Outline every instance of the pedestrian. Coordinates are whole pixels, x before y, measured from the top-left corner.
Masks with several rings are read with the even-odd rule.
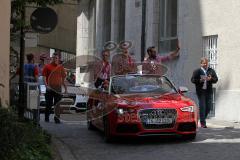
[[[65,84],[66,72],[63,66],[59,64],[60,61],[58,52],[53,54],[53,55],[50,63],[45,65],[42,73],[44,77],[44,81],[46,86],[46,92],[45,96],[46,102],[45,117],[45,121],[48,122],[49,122],[49,114],[50,116],[52,106],[54,105],[54,109],[55,113],[54,119],[55,123],[60,123],[60,106],[59,102],[61,101],[62,95],[62,85],[64,88],[65,93],[67,93],[67,88]]]
[[[202,59],[201,57],[200,63],[201,67],[195,70],[193,73],[191,80],[191,82],[195,84],[196,89],[196,93],[199,101],[200,119],[201,127],[203,128],[207,128],[206,121],[206,119],[211,109],[212,103],[212,95],[213,93],[212,84],[217,83],[218,79],[218,78],[215,71],[211,68],[208,65],[208,59],[204,57]]]
[[[143,73],[152,74],[162,74],[162,70],[161,66],[162,62],[170,61],[170,60],[174,59],[179,56],[179,52],[180,48],[178,43],[175,51],[171,52],[170,53],[166,55],[162,55],[158,54],[157,53],[155,46],[148,47],[147,51],[148,57],[145,58],[143,65]]]
[[[130,54],[127,45],[124,45],[124,44],[120,46],[122,50],[122,52],[113,56],[112,63],[112,71],[113,75],[124,75],[130,73],[136,73],[137,69],[135,61],[135,60]]]
[[[40,55],[39,61],[40,59],[39,65],[38,63],[39,76],[42,76],[42,71],[44,67],[45,63],[45,59],[44,55]]]
[[[101,56],[102,60],[98,63],[96,64],[94,72],[95,86],[97,88],[98,88],[102,85],[104,81],[109,81],[110,79],[111,69],[111,65],[109,61],[110,57],[110,51],[108,49],[101,51]]]
[[[31,53],[30,53],[26,55],[27,61],[26,65],[25,63],[24,66],[24,81],[25,83],[32,82],[38,82],[38,68],[34,63],[34,55]]]

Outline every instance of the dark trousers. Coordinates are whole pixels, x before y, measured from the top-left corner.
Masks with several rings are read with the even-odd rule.
[[[200,118],[200,122],[202,125],[206,125],[206,119],[212,107],[212,92],[210,92],[206,90],[200,90],[197,94],[199,102]]]
[[[54,90],[48,89],[46,91],[45,98],[46,102],[45,115],[45,119],[49,119],[49,114],[50,116],[52,106],[54,105],[54,108],[56,104],[61,100],[62,96],[60,91],[58,92]]]

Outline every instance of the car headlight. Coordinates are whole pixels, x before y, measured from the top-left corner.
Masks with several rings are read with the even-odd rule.
[[[118,114],[120,115],[124,114],[124,112],[123,108],[118,108],[117,111]]]
[[[179,109],[183,112],[194,112],[195,110],[194,111],[194,106],[186,106],[188,107],[183,107]]]
[[[122,115],[126,113],[133,113],[136,111],[134,109],[130,108],[117,108],[116,111],[118,115]]]

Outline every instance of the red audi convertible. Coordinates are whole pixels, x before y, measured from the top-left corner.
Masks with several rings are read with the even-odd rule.
[[[112,76],[109,84],[103,88],[95,90],[90,94],[87,109],[87,115],[88,127],[89,129],[98,128],[104,132],[105,141],[110,141],[113,137],[120,136],[142,136],[165,135],[181,135],[190,139],[194,139],[196,135],[198,119],[198,108],[193,100],[183,95],[183,93],[188,91],[186,87],[181,87],[177,89],[166,76],[135,74],[130,74],[126,75]]]

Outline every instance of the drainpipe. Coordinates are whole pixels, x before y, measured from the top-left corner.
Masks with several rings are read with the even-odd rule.
[[[141,39],[141,61],[145,60],[144,59],[145,53],[145,49],[146,47],[145,48],[146,43],[145,45],[146,39],[145,31],[146,27],[146,0],[142,0],[142,24]]]
[[[25,44],[25,39],[24,41],[25,35],[24,30],[24,26],[23,24],[25,24],[25,7],[24,5],[21,11],[21,20],[22,22],[20,30],[20,58],[19,75],[19,95],[18,112],[19,118],[23,118],[24,116],[24,60]]]

